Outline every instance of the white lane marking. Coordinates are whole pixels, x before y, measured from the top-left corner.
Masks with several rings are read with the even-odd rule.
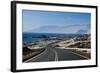
[[[55,61],[58,61],[58,54],[54,49],[53,51],[55,54]]]
[[[88,57],[81,55],[77,53],[71,51],[72,53],[82,57],[88,59],[90,59]]]
[[[35,58],[40,56],[48,50],[46,48],[43,52],[29,59],[23,62],[27,62],[26,63],[31,60]]]

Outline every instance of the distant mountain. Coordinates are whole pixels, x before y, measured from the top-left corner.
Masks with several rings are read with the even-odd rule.
[[[43,33],[68,33],[66,34],[70,33],[77,34],[75,33],[83,34],[88,32],[89,29],[90,31],[90,25],[88,24],[80,24],[82,25],[77,24],[76,25],[72,25],[58,26],[52,25],[44,26],[38,27],[40,28],[33,29],[27,32]]]
[[[88,29],[86,33],[89,34],[91,33],[90,28],[89,31]]]
[[[75,33],[80,34],[86,34],[87,32],[87,30],[83,30],[81,29]]]

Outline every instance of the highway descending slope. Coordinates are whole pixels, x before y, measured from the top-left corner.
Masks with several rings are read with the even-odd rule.
[[[26,63],[31,62],[42,62],[55,61],[62,61],[75,60],[83,60],[87,59],[85,58],[80,55],[74,53],[66,49],[55,48],[51,47],[48,46],[45,50],[46,51],[44,51],[36,56],[29,59],[25,61]]]

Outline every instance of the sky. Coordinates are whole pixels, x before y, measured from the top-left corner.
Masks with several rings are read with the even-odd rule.
[[[53,33],[51,32],[60,33],[69,33],[67,32],[71,33],[76,32],[81,29],[88,30],[90,28],[91,20],[90,21],[91,17],[91,14],[89,13],[85,13],[69,12],[60,12],[48,11],[44,11],[28,10],[23,10],[22,16],[23,28],[23,32],[37,32],[42,33],[40,32],[45,33]],[[72,30],[69,29],[74,29]]]

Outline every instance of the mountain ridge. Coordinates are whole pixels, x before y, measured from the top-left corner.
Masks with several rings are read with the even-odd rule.
[[[52,25],[46,26],[42,26],[35,29],[29,30],[28,32],[41,33],[74,33],[79,34],[77,33],[81,34],[90,33],[90,26],[85,24],[84,25],[80,24],[82,25],[76,25],[78,24],[74,25],[69,25],[65,26],[67,25],[63,26],[58,26]]]

